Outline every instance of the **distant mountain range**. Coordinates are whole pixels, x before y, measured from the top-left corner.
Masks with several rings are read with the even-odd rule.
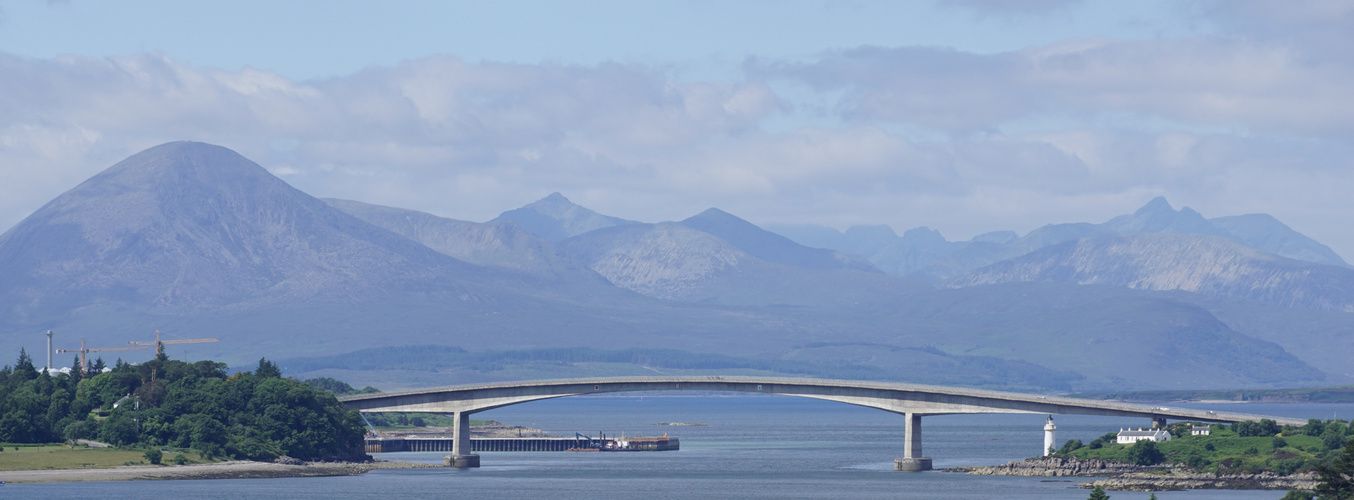
[[[832,249],[863,256],[886,272],[939,283],[991,264],[1063,242],[1099,236],[1149,233],[1156,234],[1187,234],[1225,238],[1256,250],[1299,261],[1348,268],[1347,264],[1328,247],[1297,232],[1267,214],[1256,214],[1208,219],[1188,207],[1176,211],[1164,198],[1158,197],[1131,215],[1123,215],[1101,224],[1079,223],[1049,224],[1021,237],[1009,230],[983,234],[965,242],[949,242],[939,232],[924,227],[909,230],[900,237],[887,226],[854,226],[842,232],[822,226],[804,225],[768,225],[769,229],[807,246]]]
[[[320,200],[300,192],[228,148],[181,141],[139,152],[55,199],[0,237],[0,350],[40,352],[44,329],[58,331],[58,348],[72,348],[81,336],[92,346],[119,346],[161,330],[170,338],[218,337],[221,343],[191,345],[193,358],[212,356],[243,366],[265,356],[338,378],[410,384],[607,373],[756,373],[862,377],[1051,391],[1263,387],[1343,383],[1354,379],[1354,271],[1327,248],[1263,214],[1205,219],[1191,209],[1174,210],[1163,198],[1102,224],[1054,224],[1026,234],[994,232],[955,243],[924,227],[897,234],[882,225],[841,231],[807,226],[762,228],[715,208],[676,222],[642,223],[596,213],[556,193],[483,224],[346,200]],[[458,352],[456,363],[419,362],[425,371],[413,373],[397,359],[430,344]],[[343,363],[358,351],[390,357],[390,362]]]

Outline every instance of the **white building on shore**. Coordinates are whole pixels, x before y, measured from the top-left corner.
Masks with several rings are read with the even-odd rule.
[[[1165,429],[1140,429],[1121,429],[1117,435],[1116,443],[1121,444],[1134,444],[1138,441],[1145,440],[1150,440],[1154,442],[1163,442],[1171,439],[1171,435]]]

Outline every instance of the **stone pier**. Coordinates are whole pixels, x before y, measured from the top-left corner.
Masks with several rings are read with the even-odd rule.
[[[921,419],[922,415],[913,413],[906,413],[904,457],[895,459],[895,470],[902,471],[923,471],[932,469],[932,459],[922,457],[921,431]]]
[[[451,467],[467,468],[480,466],[480,456],[471,453],[470,436],[470,413],[463,411],[456,411],[454,415],[453,448],[453,453],[444,457],[444,465]]]

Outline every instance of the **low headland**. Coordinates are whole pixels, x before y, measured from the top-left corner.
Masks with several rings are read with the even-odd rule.
[[[159,349],[154,359],[133,365],[119,361],[107,367],[100,357],[86,363],[77,357],[72,370],[58,372],[38,369],[22,349],[16,364],[0,368],[0,482],[32,482],[244,478],[329,476],[358,474],[377,469],[431,467],[436,465],[377,461],[363,451],[364,419],[338,402],[334,392],[355,390],[334,380],[302,381],[282,377],[278,366],[262,358],[255,370],[229,373],[225,364],[206,360],[191,363],[170,359]]]
[[[1243,422],[1232,425],[1204,425],[1187,422],[1172,424],[1164,428],[1173,438],[1165,441],[1142,440],[1131,444],[1116,444],[1117,433],[1108,433],[1087,444],[1071,439],[1050,455],[992,466],[948,468],[944,471],[983,475],[997,475],[1100,478],[1078,485],[1083,488],[1128,491],[1163,491],[1197,489],[1314,490],[1329,478],[1354,473],[1354,436],[1350,425],[1338,420],[1319,421],[1313,418],[1304,427],[1278,426],[1273,421]]]

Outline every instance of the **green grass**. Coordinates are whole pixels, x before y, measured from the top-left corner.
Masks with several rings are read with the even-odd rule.
[[[0,470],[35,470],[58,469],[105,468],[129,465],[148,464],[144,455],[144,450],[109,448],[87,448],[78,446],[73,449],[63,444],[41,444],[41,445],[5,445],[5,451],[0,452]],[[189,452],[185,455],[190,463],[206,462],[198,454]],[[167,464],[175,457],[176,453],[166,452],[162,463]],[[13,450],[18,446],[19,451]]]
[[[1199,471],[1227,473],[1271,471],[1286,474],[1303,470],[1320,463],[1323,457],[1332,453],[1323,448],[1321,437],[1301,435],[1281,436],[1287,444],[1278,448],[1274,447],[1275,437],[1241,437],[1231,430],[1220,430],[1215,426],[1211,436],[1186,436],[1155,444],[1166,457],[1166,463],[1184,463]],[[1081,447],[1070,454],[1079,458],[1095,458],[1128,463],[1130,445],[1107,444],[1097,449]]]

